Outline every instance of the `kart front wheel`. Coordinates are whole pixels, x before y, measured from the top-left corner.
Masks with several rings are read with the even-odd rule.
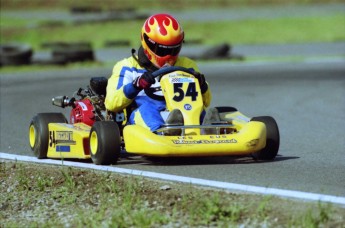
[[[254,159],[259,160],[273,160],[276,156],[278,153],[280,142],[280,136],[278,126],[276,122],[273,117],[267,116],[263,116],[259,117],[255,117],[250,120],[264,123],[266,126],[266,146],[261,150],[253,154],[252,155]]]
[[[30,123],[29,130],[29,139],[30,147],[36,157],[40,159],[48,157],[47,156],[48,147],[49,139],[49,133],[48,124],[51,123],[67,123],[67,121],[65,117],[62,113],[40,113],[33,117],[33,118]]]
[[[98,121],[94,123],[90,132],[90,146],[91,158],[94,164],[101,165],[106,165],[115,164],[120,156],[121,148],[121,140],[120,131],[118,126],[115,122],[109,121]]]

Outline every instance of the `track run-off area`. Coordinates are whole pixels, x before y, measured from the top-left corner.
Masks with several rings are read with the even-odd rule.
[[[231,192],[240,192],[258,194],[269,195],[281,197],[290,198],[306,201],[314,201],[338,204],[345,207],[345,197],[339,197],[330,195],[311,193],[298,191],[286,190],[274,188],[263,187],[247,185],[225,182],[202,179],[183,176],[179,176],[167,174],[145,171],[122,168],[118,168],[113,166],[103,166],[78,162],[61,161],[49,159],[40,159],[30,156],[16,155],[12,154],[0,153],[0,159],[14,160],[16,161],[36,163],[67,166],[78,168],[90,169],[117,173],[121,174],[134,175],[136,176],[176,182],[214,188],[225,190]]]

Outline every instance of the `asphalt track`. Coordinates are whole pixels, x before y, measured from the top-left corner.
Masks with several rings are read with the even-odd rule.
[[[285,63],[244,63],[234,64],[226,62],[215,64],[204,63],[200,65],[201,70],[205,73],[213,91],[213,101],[212,106],[227,105],[236,107],[243,113],[251,117],[263,115],[273,116],[277,121],[280,129],[281,137],[281,145],[279,153],[275,161],[271,162],[256,162],[249,158],[233,158],[229,157],[205,158],[160,164],[153,164],[141,158],[121,160],[117,167],[205,179],[226,182],[316,193],[345,197],[345,121],[344,117],[345,105],[345,66],[344,61],[319,61],[321,62]],[[88,84],[90,76],[108,76],[111,69],[84,69],[66,71],[1,74],[0,151],[14,154],[31,155],[28,143],[28,126],[31,119],[37,112],[64,112],[68,117],[68,110],[64,110],[51,105],[51,98],[57,95],[70,95],[80,87]]]

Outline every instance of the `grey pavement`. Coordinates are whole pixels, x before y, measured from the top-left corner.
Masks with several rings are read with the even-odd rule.
[[[233,52],[243,54],[246,56],[250,56],[255,57],[259,56],[264,57],[268,56],[272,57],[293,56],[302,56],[306,57],[317,56],[340,56],[345,57],[345,42],[338,42],[334,43],[313,43],[291,44],[287,44],[265,45],[234,45]]]

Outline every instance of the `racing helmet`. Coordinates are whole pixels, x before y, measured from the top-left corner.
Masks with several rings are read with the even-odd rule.
[[[178,57],[178,55],[181,49],[184,38],[184,32],[178,21],[175,18],[168,14],[156,14],[149,17],[145,22],[142,28],[141,35],[141,42],[143,49],[144,53],[153,65],[159,68],[166,64],[174,65]]]

